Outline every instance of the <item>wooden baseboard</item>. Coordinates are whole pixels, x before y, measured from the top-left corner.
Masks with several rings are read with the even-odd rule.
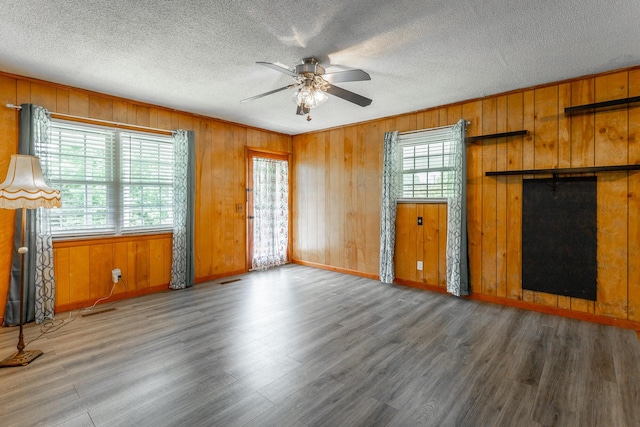
[[[354,270],[317,263],[299,260],[294,260],[290,261],[295,264],[316,268],[326,270],[357,276],[371,279],[378,280],[379,276],[374,274],[366,273]]]
[[[169,284],[159,285],[152,287],[119,293],[115,294],[108,298],[99,302],[97,305],[99,305],[125,299],[132,298],[149,294],[161,292],[170,290],[168,289]],[[95,299],[79,301],[65,304],[56,305],[55,312],[58,313],[80,309],[92,306],[98,298]]]
[[[120,300],[136,297],[158,292],[169,291],[169,283],[143,289],[139,289],[115,294],[109,298],[99,302],[98,305]],[[92,306],[95,303],[96,299],[91,300],[86,300],[57,305],[56,304],[55,311],[57,313],[80,309]],[[246,273],[246,270],[237,271],[197,278],[195,280],[195,284],[198,284],[210,281],[224,277]]]
[[[546,306],[520,300],[511,299],[504,297],[499,297],[475,293],[462,298],[473,300],[488,302],[518,308],[580,320],[628,329],[632,329],[638,332],[638,336],[640,340],[640,322],[600,315],[581,312],[554,307]],[[447,293],[445,288],[438,286],[398,279],[394,279],[394,283],[406,286],[442,293]]]
[[[635,330],[640,334],[640,322],[601,315],[588,313],[541,305],[529,302],[501,297],[479,294],[473,294],[464,298],[468,299],[488,302],[515,307],[538,312],[566,317],[589,322]]]

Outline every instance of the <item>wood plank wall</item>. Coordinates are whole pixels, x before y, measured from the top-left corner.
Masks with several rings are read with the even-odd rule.
[[[301,263],[332,268],[336,270],[356,273],[369,277],[378,277],[379,263],[380,199],[381,189],[382,153],[384,133],[395,130],[406,131],[456,123],[459,119],[461,110],[459,106],[411,114],[319,132],[293,136],[294,210],[293,214],[294,240],[293,260]]]
[[[384,131],[406,131],[453,124],[462,117],[471,123],[467,129],[467,136],[483,135],[525,129],[530,133],[526,136],[487,140],[467,146],[469,247],[472,290],[475,295],[497,302],[520,301],[528,306],[640,322],[640,227],[637,220],[640,210],[640,173],[603,173],[598,175],[598,302],[523,290],[521,286],[521,212],[522,176],[486,177],[485,171],[633,164],[640,163],[640,106],[568,117],[563,114],[565,107],[640,95],[640,69],[634,67],[479,99],[386,119],[293,137],[294,167],[294,258],[296,262],[373,277],[378,276],[381,167]],[[399,282],[443,288],[446,226],[446,208],[442,205],[403,204],[398,207],[396,265]],[[416,224],[416,216],[423,216],[424,224],[420,229]],[[416,261],[424,261],[424,271],[416,271]]]
[[[236,205],[245,203],[245,146],[287,153],[291,153],[291,136],[250,128],[213,119],[86,91],[0,73],[0,175],[5,176],[10,157],[17,149],[18,127],[18,111],[4,107],[8,103],[14,104],[31,103],[43,106],[53,112],[127,124],[171,130],[180,128],[195,131],[196,157],[196,282],[202,282],[213,278],[246,271],[245,258],[245,244],[246,238],[244,210],[237,213]],[[60,311],[90,305],[98,298],[108,295],[111,286],[110,271],[114,268],[121,268],[125,285],[118,285],[114,292],[119,298],[166,289],[170,279],[171,251],[171,233],[159,235],[77,240],[54,243],[57,288],[56,297],[56,310]],[[14,212],[0,209],[0,294],[0,315],[4,313],[11,259]]]

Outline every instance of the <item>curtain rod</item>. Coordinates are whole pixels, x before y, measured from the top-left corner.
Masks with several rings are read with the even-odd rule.
[[[400,135],[408,135],[414,133],[423,132],[426,130],[435,130],[449,128],[450,128],[456,125],[452,125],[442,126],[432,128],[417,130],[402,132],[397,133]],[[471,124],[471,122],[469,121],[465,121],[465,122],[467,126]]]
[[[95,119],[72,115],[60,113],[53,112],[49,111],[51,115],[57,118],[69,119],[73,119],[84,122],[124,128],[132,130],[140,130],[151,131],[157,133],[169,134],[171,135],[175,133],[174,131],[163,129],[128,124],[98,119]],[[9,103],[7,102],[6,107],[11,108],[19,110],[23,107]]]

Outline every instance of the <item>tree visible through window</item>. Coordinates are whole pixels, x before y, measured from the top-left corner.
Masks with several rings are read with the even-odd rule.
[[[52,234],[59,236],[90,234],[119,234],[131,232],[171,229],[173,221],[172,205],[173,189],[173,149],[171,136],[121,130],[56,120],[52,120],[50,143],[40,161],[47,163],[52,187],[61,189],[63,208],[51,211]]]

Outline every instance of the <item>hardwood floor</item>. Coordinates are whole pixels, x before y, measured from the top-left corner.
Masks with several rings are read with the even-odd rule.
[[[28,344],[28,349],[41,349],[46,353],[27,367],[0,369],[0,426],[174,426],[400,426],[417,425],[454,426],[640,426],[640,343],[634,331],[589,323],[403,287],[384,285],[375,281],[291,264],[279,269],[242,275],[236,282],[202,284],[188,290],[167,292],[114,303],[115,310],[76,319]],[[15,350],[17,328],[0,328],[2,358]],[[40,334],[40,328],[31,324],[24,330],[27,343]]]

